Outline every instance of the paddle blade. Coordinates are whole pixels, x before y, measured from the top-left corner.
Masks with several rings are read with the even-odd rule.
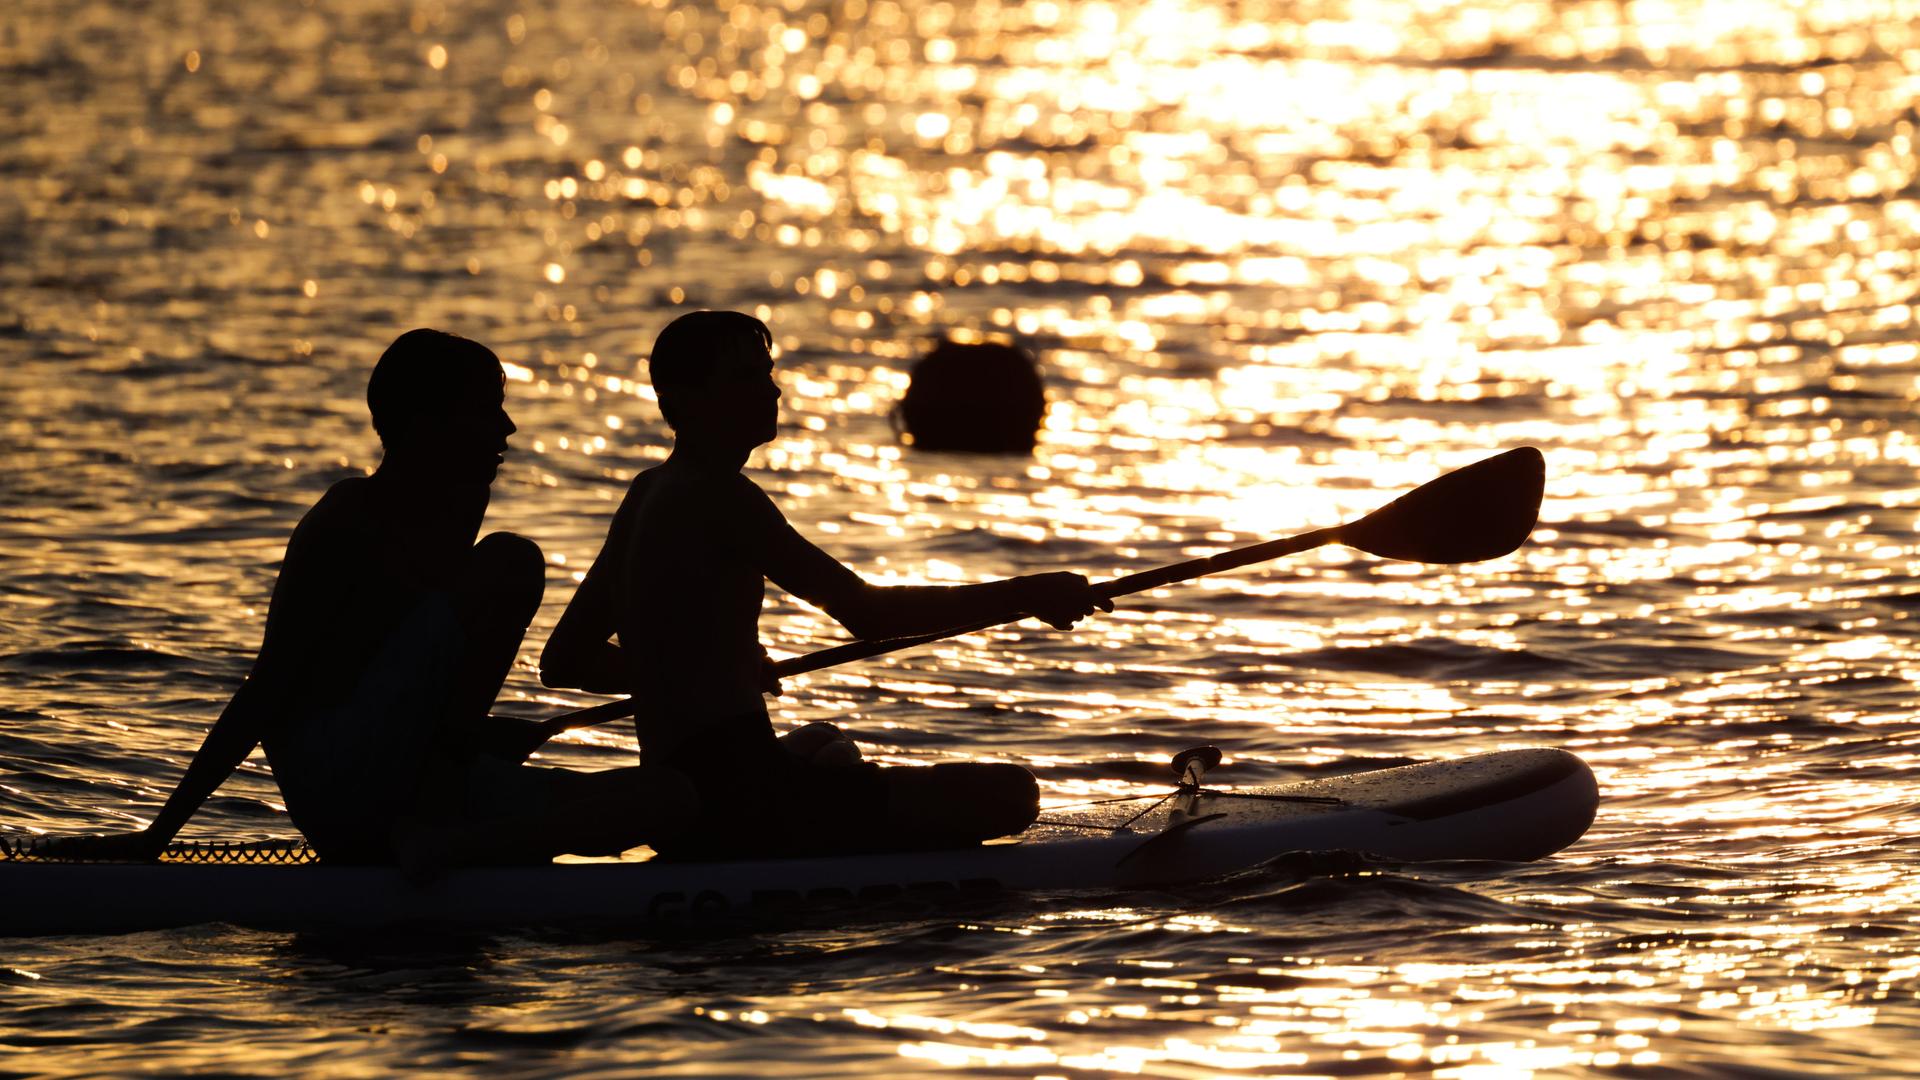
[[[1445,474],[1339,530],[1341,543],[1381,557],[1429,563],[1460,563],[1495,558],[1511,553],[1525,541],[1535,525],[1544,489],[1545,461],[1539,449],[1524,446]]]

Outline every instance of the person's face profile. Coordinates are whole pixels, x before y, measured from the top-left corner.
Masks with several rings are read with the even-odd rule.
[[[767,346],[756,338],[739,338],[718,350],[710,366],[708,379],[698,392],[700,410],[713,434],[751,447],[769,442],[777,435],[778,407],[781,393],[773,376],[773,361]]]
[[[517,430],[506,410],[503,380],[490,385],[482,380],[476,380],[451,397],[444,408],[427,421],[428,429],[422,432],[442,468],[451,480],[490,483],[495,478],[507,448],[507,438]]]

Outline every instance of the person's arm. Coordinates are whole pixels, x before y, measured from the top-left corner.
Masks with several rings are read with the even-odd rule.
[[[540,679],[549,688],[573,688],[601,694],[628,693],[630,677],[618,646],[611,640],[617,629],[619,597],[616,582],[631,510],[641,493],[637,482],[615,517],[602,548],[568,604],[540,655]]]
[[[610,572],[601,572],[608,558],[605,548],[573,596],[543,650],[540,659],[540,679],[548,688],[573,688],[601,694],[621,693],[627,689],[628,678],[618,645],[611,640],[615,630],[615,593]]]
[[[338,512],[332,491],[302,521],[290,539],[270,603],[266,630],[255,666],[209,730],[185,772],[153,821],[139,832],[50,840],[41,850],[56,857],[106,859],[156,859],[194,813],[245,760],[263,738],[287,696],[288,680],[298,665],[308,660],[325,612],[316,608],[340,591],[327,581],[328,521]]]
[[[765,494],[742,477],[746,491],[737,505],[741,517],[729,530],[769,579],[790,593],[817,606],[859,638],[873,640],[930,633],[998,617],[1033,616],[1064,630],[1096,610],[1112,611],[1112,602],[1097,594],[1082,575],[1060,572],[1032,575],[975,584],[948,586],[882,586],[870,584],[795,531]]]
[[[248,756],[264,734],[264,718],[251,680],[243,683],[206,736],[185,773],[155,819],[143,831],[48,839],[39,846],[38,853],[57,858],[112,860],[156,860],[192,814]]]
[[[183,826],[223,782],[239,768],[263,738],[271,712],[266,706],[267,695],[262,684],[251,677],[240,686],[207,734],[182,777],[157,816],[141,834],[150,857],[157,857]]]
[[[1068,629],[1095,611],[1112,611],[1112,602],[1094,592],[1084,575],[1067,572],[1053,572],[972,584],[944,586],[884,586],[861,582],[859,588],[819,602],[821,607],[858,638],[876,640],[926,634],[998,618],[1013,621],[1021,616],[1037,618],[1059,629]]]

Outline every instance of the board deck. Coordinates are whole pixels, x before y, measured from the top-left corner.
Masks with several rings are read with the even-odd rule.
[[[1187,883],[1242,870],[1295,850],[1349,850],[1401,861],[1462,859],[1533,860],[1561,850],[1584,834],[1597,808],[1597,786],[1585,762],[1562,749],[1532,747],[1239,792],[1207,788],[1049,813],[1017,838],[963,849],[738,861],[582,860],[540,866],[464,868],[419,887],[392,868],[261,863],[258,849],[208,861],[144,863],[63,863],[19,856],[0,859],[0,935],[140,930],[219,922],[268,927],[372,926],[414,922],[504,926],[595,920],[642,922],[704,913],[962,891],[1110,889]]]

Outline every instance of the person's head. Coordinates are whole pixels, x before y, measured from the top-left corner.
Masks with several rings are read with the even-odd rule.
[[[772,377],[771,332],[761,320],[736,312],[702,310],[681,315],[660,332],[649,358],[649,374],[664,416],[677,435],[719,441],[744,451],[772,440],[777,433],[779,390]]]
[[[453,478],[492,482],[506,448],[506,438],[516,430],[504,407],[504,373],[498,357],[489,349],[471,340],[434,329],[415,329],[402,334],[383,352],[370,377],[366,394],[373,424],[389,459],[404,457]]]
[[[1010,454],[1031,454],[1047,407],[1044,383],[1034,357],[1020,346],[996,343],[963,344],[945,339],[911,368],[909,386],[896,407],[894,418],[915,447],[923,450]]]

